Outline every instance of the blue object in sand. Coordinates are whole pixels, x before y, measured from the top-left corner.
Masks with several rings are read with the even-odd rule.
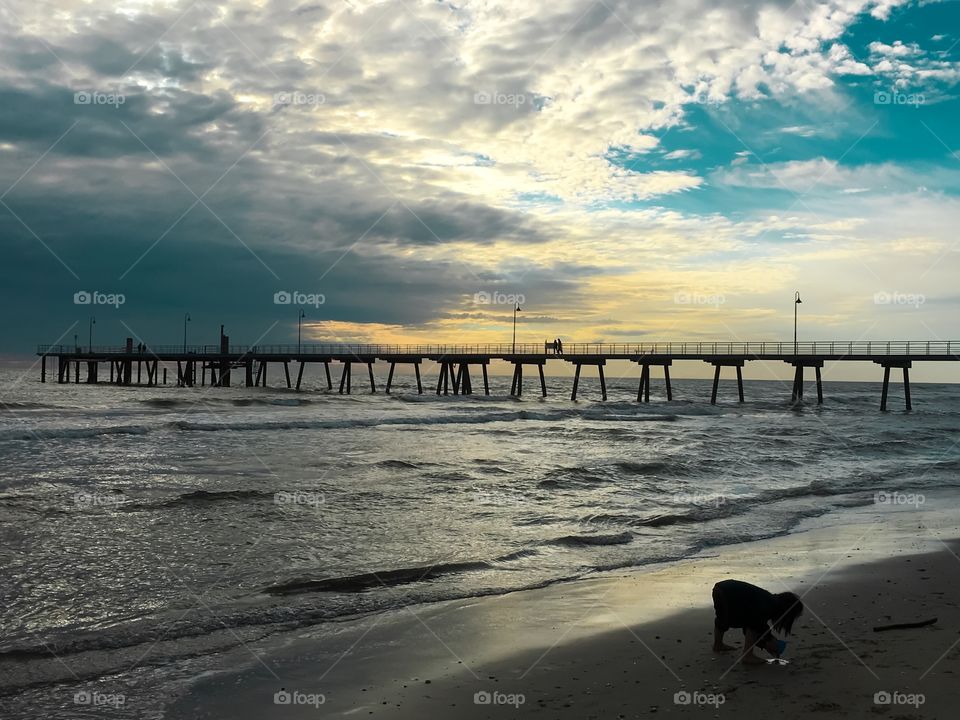
[[[787,644],[785,641],[779,639],[776,641],[777,647],[777,651],[776,653],[778,657],[783,655],[785,651]]]

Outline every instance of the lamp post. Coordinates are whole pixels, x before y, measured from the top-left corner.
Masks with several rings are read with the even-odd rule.
[[[298,355],[301,354],[301,333],[302,319],[305,318],[305,311],[301,308],[298,315]]]
[[[91,316],[89,321],[88,332],[88,351],[92,353],[92,337],[93,327],[96,323],[95,317]]]
[[[795,317],[794,318],[794,354],[796,357],[798,353],[797,332],[797,325],[798,309],[798,305],[802,303],[798,289],[795,293],[794,304]]]
[[[512,351],[515,355],[516,351],[516,325],[517,313],[521,311],[521,307],[519,303],[515,303],[513,315],[513,332]]]
[[[186,354],[187,350],[187,323],[193,321],[189,313],[184,313],[183,332],[183,353]]]

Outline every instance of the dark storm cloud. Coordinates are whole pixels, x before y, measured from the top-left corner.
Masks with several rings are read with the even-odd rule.
[[[63,138],[56,146],[54,156],[72,155],[117,158],[132,155],[156,155],[189,154],[197,161],[208,161],[218,154],[216,146],[231,143],[239,149],[252,142],[263,130],[263,118],[239,109],[230,95],[223,92],[205,95],[179,90],[165,90],[149,94],[123,87],[89,87],[79,90],[53,85],[38,85],[31,88],[0,87],[0,142],[29,143],[34,154],[44,153],[62,134]],[[78,104],[77,92],[90,97],[94,95],[122,97],[118,102]],[[203,136],[203,129],[211,123],[218,123],[224,131],[214,140]]]
[[[72,320],[85,321],[92,308],[72,304],[74,291],[124,292],[128,300],[121,309],[97,309],[97,334],[106,341],[126,335],[121,318],[144,337],[169,338],[183,312],[234,328],[234,338],[254,342],[259,331],[281,318],[273,339],[289,338],[291,309],[271,302],[278,290],[324,293],[328,301],[311,318],[417,326],[477,312],[468,299],[476,292],[506,288],[554,308],[578,300],[578,281],[593,272],[573,266],[526,268],[497,247],[547,242],[551,234],[527,215],[461,192],[450,180],[450,165],[420,160],[444,152],[468,168],[478,160],[451,135],[460,126],[504,127],[538,110],[531,101],[521,107],[477,106],[474,93],[490,91],[533,97],[522,75],[467,78],[461,62],[429,24],[452,18],[450,8],[440,8],[427,19],[370,6],[339,15],[343,32],[298,54],[298,36],[331,20],[329,5],[278,0],[254,12],[222,3],[181,4],[129,15],[87,5],[80,7],[71,33],[51,24],[47,34],[34,34],[38,23],[9,23],[0,34],[0,146],[4,162],[0,166],[0,229],[4,253],[0,302],[19,309],[2,331],[11,346],[23,352],[35,342],[52,341]],[[393,111],[424,119],[422,133],[334,132],[324,114],[343,109],[360,112],[383,102],[384,88],[391,92]],[[324,93],[324,103],[312,108],[262,101],[287,92]],[[105,103],[77,101],[77,92],[123,98]],[[458,244],[492,251],[458,260]],[[443,113],[423,112],[438,97],[450,98]]]

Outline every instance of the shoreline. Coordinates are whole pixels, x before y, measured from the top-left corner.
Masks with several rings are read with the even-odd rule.
[[[855,681],[860,693],[926,691],[925,718],[933,708],[949,709],[947,683],[954,681],[951,643],[960,639],[960,588],[951,587],[951,571],[960,571],[960,560],[945,548],[944,540],[960,538],[960,528],[944,497],[937,508],[910,509],[876,506],[854,508],[805,520],[790,533],[763,540],[711,548],[684,560],[604,573],[543,588],[401,608],[357,620],[309,628],[258,645],[225,653],[217,669],[192,682],[165,717],[317,717],[375,716],[401,719],[455,712],[458,717],[488,717],[543,710],[551,717],[632,716],[653,711],[681,714],[743,707],[736,690],[766,677],[757,696],[773,712],[784,713],[783,699],[767,692],[771,687],[784,694],[802,679],[824,687],[821,708],[808,688],[794,699],[808,704],[807,711],[835,711],[849,700],[832,676]],[[739,577],[778,592],[789,587],[810,600],[786,653],[790,667],[730,668],[725,656],[708,652],[713,630],[709,588],[724,577]],[[920,682],[888,679],[871,665],[888,668],[894,655],[907,674],[946,651],[947,657]],[[921,620],[938,615],[938,624],[922,629],[865,634],[875,624]],[[712,708],[673,704],[673,694],[701,692],[703,698],[724,696],[725,702]],[[292,702],[313,698],[314,705],[274,705],[275,693],[291,693]],[[921,595],[907,588],[918,565],[925,570]],[[474,704],[474,693],[490,693],[491,705]],[[885,709],[864,700],[863,717]],[[920,638],[939,649],[932,658]],[[893,708],[909,715],[915,707]]]

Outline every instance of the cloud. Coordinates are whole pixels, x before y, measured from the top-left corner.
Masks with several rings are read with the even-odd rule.
[[[698,159],[702,156],[700,151],[691,149],[679,149],[665,154],[663,158],[670,160],[693,159]]]
[[[552,322],[602,321],[659,300],[632,290],[623,304],[608,294],[637,280],[660,287],[654,273],[690,275],[706,264],[722,262],[730,287],[743,256],[778,252],[762,244],[770,235],[855,242],[858,214],[825,205],[826,217],[774,216],[774,209],[704,199],[710,190],[834,188],[848,198],[950,187],[950,179],[938,167],[903,168],[890,161],[850,169],[820,157],[767,163],[745,151],[735,160],[693,139],[696,122],[750,139],[756,116],[773,107],[839,107],[847,84],[865,78],[922,84],[956,82],[956,65],[905,43],[872,43],[869,58],[856,58],[846,44],[847,32],[868,13],[885,20],[903,3],[844,0],[810,3],[756,0],[726,6],[699,0],[638,6],[626,1],[387,3],[362,0],[324,5],[298,2],[60,2],[54,14],[38,4],[17,0],[15,20],[0,27],[0,181],[5,189],[26,173],[5,201],[52,251],[86,280],[138,283],[146,302],[202,306],[217,302],[215,289],[164,300],[163,287],[251,287],[251,303],[280,282],[328,289],[330,317],[342,323],[372,322],[453,332],[458,321],[481,333],[493,319],[462,304],[483,287],[525,286]],[[12,247],[10,281],[45,271],[63,281],[66,271],[13,216],[0,208],[0,223]],[[790,140],[823,137],[806,116],[778,122]],[[123,104],[76,104],[76,92],[123,95]],[[244,313],[265,322],[277,308],[246,305]],[[790,277],[788,268],[773,258],[778,281]]]
[[[848,193],[913,191],[919,188],[944,190],[956,188],[960,176],[952,168],[930,167],[909,168],[892,162],[846,166],[824,157],[809,160],[762,164],[741,164],[716,172],[711,179],[717,183],[734,187],[781,190],[805,195],[811,193],[828,193],[838,189]]]

